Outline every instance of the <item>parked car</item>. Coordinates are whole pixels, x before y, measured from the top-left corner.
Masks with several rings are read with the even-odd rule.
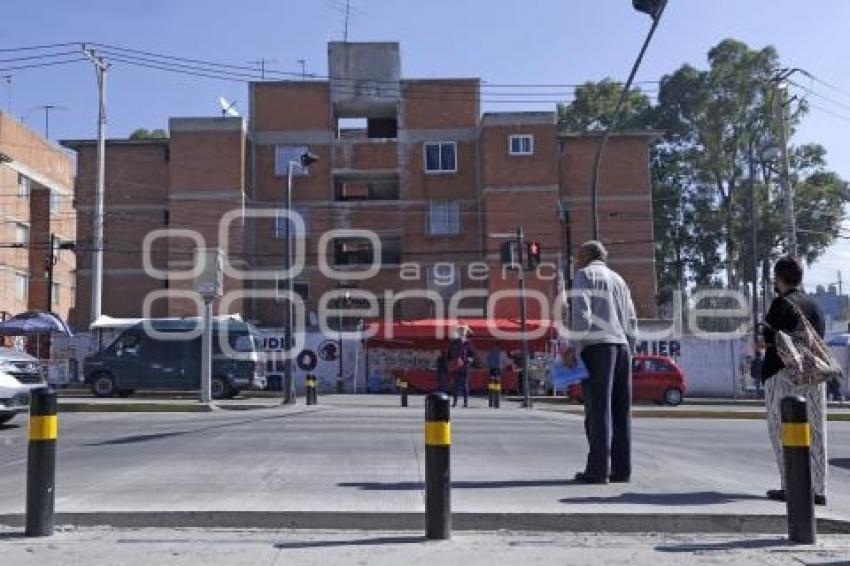
[[[13,376],[5,372],[0,372],[0,425],[9,421],[19,413],[27,412],[28,408],[30,396],[30,387],[21,383]]]
[[[144,321],[137,323],[124,330],[108,347],[86,358],[84,364],[84,376],[92,391],[97,397],[128,396],[137,390],[196,390],[200,388],[201,366],[201,338],[180,339],[199,325],[197,319],[153,319],[148,322],[155,331],[167,336],[156,337],[146,332]],[[212,337],[213,349],[211,394],[216,399],[235,397],[241,390],[258,385],[265,376],[265,364],[259,361],[257,330],[253,326],[238,319],[214,320]],[[224,336],[235,353],[233,358],[223,351],[221,340]]]
[[[40,363],[38,359],[24,352],[5,347],[0,347],[0,371],[9,374],[23,384],[39,384],[44,382],[43,374]]]
[[[651,401],[672,406],[678,406],[682,401],[687,388],[684,374],[675,362],[667,356],[637,355],[633,357],[633,401]],[[574,383],[567,387],[567,395],[582,403],[581,383]]]

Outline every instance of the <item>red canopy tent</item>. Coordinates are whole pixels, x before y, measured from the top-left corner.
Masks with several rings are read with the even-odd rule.
[[[445,350],[457,329],[464,326],[471,330],[470,340],[482,361],[485,352],[495,344],[507,353],[518,354],[522,349],[520,320],[514,319],[460,318],[456,319],[428,319],[395,321],[390,324],[377,320],[366,325],[366,329],[376,332],[366,343],[367,348],[403,349],[429,351]],[[549,342],[557,336],[557,330],[550,320],[528,320],[525,329],[529,335],[529,353],[548,351]],[[420,391],[436,390],[438,377],[433,369],[402,367],[387,368],[396,376],[404,376],[410,388]],[[488,378],[487,368],[472,368],[469,373],[471,390],[486,390]],[[503,390],[515,392],[518,388],[518,373],[513,367],[504,370],[502,377]]]

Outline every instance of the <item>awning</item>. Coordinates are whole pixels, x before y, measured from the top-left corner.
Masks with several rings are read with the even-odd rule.
[[[60,334],[72,336],[72,332],[65,322],[56,314],[47,312],[29,311],[14,316],[4,321],[0,322],[0,335],[5,336],[22,336],[42,334]]]

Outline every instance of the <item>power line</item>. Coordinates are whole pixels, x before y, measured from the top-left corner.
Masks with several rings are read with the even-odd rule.
[[[43,45],[25,46],[21,47],[9,48],[4,48],[0,49],[0,52],[15,52],[35,50],[40,50],[51,49],[61,47],[65,47],[73,45],[80,45],[82,42],[66,42],[62,43],[59,43]]]
[[[82,57],[71,59],[58,61],[41,63],[24,65],[20,65],[8,67],[4,67],[0,68],[0,70],[5,71],[9,71],[26,69],[48,67],[78,62],[88,60]]]

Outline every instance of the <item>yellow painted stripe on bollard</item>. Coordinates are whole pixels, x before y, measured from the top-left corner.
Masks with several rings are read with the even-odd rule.
[[[402,388],[407,388],[408,384],[406,381],[397,381],[397,387]]]
[[[784,446],[795,447],[807,447],[811,445],[811,433],[809,423],[782,423],[782,438]]]
[[[45,416],[31,416],[29,420],[29,440],[41,441],[48,440],[56,440],[58,435],[58,419],[56,415],[49,415]]]
[[[499,391],[500,391],[501,387],[500,384],[496,383],[490,383],[488,386],[490,390]]]
[[[451,422],[439,421],[437,422],[425,422],[425,444],[428,446],[451,446]]]

